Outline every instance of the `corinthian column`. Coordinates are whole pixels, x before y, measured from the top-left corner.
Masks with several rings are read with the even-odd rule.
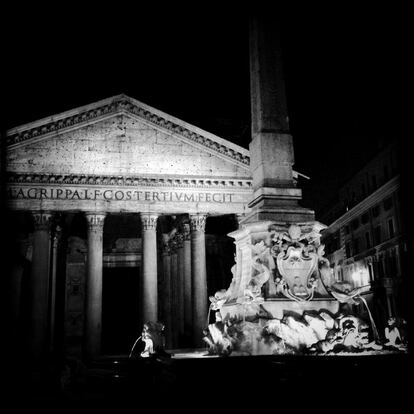
[[[53,237],[52,250],[52,259],[51,280],[50,287],[51,291],[50,300],[50,350],[53,351],[55,347],[55,333],[56,295],[57,269],[58,250],[61,237],[62,233],[62,228],[57,224]]]
[[[169,243],[168,244],[169,239],[167,234],[163,234],[163,249],[162,253],[163,261],[163,311],[165,327],[166,335],[166,344],[167,348],[172,348],[173,344],[172,337],[172,304],[171,273],[171,257]]]
[[[34,221],[33,248],[30,281],[30,297],[29,301],[30,311],[30,351],[33,363],[36,365],[41,362],[48,349],[48,334],[49,320],[48,316],[49,294],[49,286],[50,238],[51,221],[52,217],[51,213],[39,212],[33,212]]]
[[[157,321],[158,317],[157,279],[157,255],[156,228],[158,215],[152,213],[150,214],[144,213],[146,214],[141,214],[142,230],[143,269],[142,275],[143,281],[142,299],[143,309],[142,307],[143,322],[153,321]]]
[[[192,334],[191,330],[192,322],[192,294],[191,271],[191,248],[190,227],[189,223],[184,223],[182,227],[183,236],[184,242],[183,241],[184,247],[183,246],[184,254],[184,331],[185,345],[188,345],[191,339]]]
[[[172,330],[172,337],[174,349],[178,347],[179,333],[179,315],[178,310],[179,306],[178,289],[178,263],[177,246],[176,239],[174,236],[169,242],[170,249],[171,253],[171,291],[172,292],[171,299]]]
[[[191,239],[191,253],[192,287],[193,319],[193,341],[195,346],[202,346],[203,329],[206,327],[207,321],[208,306],[207,297],[207,282],[206,263],[205,240],[205,231],[206,215],[200,214],[192,214],[190,217]]]
[[[175,237],[176,238],[177,260],[177,313],[178,335],[178,342],[179,346],[183,346],[184,324],[184,264],[184,238],[182,233],[177,233]]]
[[[104,213],[86,213],[86,217],[88,226],[87,239],[87,265],[85,308],[84,343],[84,353],[86,358],[92,358],[98,356],[100,352],[101,346],[102,316],[102,278],[103,256],[103,230],[105,215]]]

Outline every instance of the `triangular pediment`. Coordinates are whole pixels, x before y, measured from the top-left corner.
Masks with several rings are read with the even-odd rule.
[[[9,130],[7,134],[7,145],[8,149],[7,166],[8,171],[19,173],[90,174],[147,175],[162,174],[196,176],[250,177],[249,165],[250,161],[248,150],[124,95],[119,95],[101,101]]]

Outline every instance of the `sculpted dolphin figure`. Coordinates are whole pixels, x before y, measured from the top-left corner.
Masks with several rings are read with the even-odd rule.
[[[347,303],[354,304],[356,303],[354,299],[359,296],[363,293],[369,291],[372,287],[369,285],[364,285],[359,287],[353,288],[350,282],[342,281],[335,281],[332,275],[329,262],[327,259],[322,257],[323,253],[324,246],[322,244],[320,247],[321,252],[317,252],[320,254],[319,263],[319,269],[321,277],[320,279],[323,285],[327,292],[341,303]]]
[[[366,285],[349,290],[348,285],[344,283],[345,288],[343,289],[339,286],[341,286],[338,282],[327,288],[328,292],[336,299],[341,303],[349,303],[356,304],[354,298],[360,295],[365,292],[369,291],[371,287],[370,285]]]

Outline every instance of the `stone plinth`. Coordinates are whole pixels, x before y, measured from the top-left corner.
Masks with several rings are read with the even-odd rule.
[[[314,211],[312,210],[299,207],[290,207],[288,208],[280,206],[277,202],[273,203],[263,199],[263,204],[255,206],[255,207],[243,220],[241,224],[253,223],[271,220],[280,223],[292,223],[305,222],[314,220]]]

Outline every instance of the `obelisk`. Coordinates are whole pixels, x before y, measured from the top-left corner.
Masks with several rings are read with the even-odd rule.
[[[250,79],[251,101],[251,126],[252,140],[249,147],[251,158],[250,166],[253,178],[253,184],[254,194],[249,206],[252,210],[241,222],[241,224],[260,221],[299,222],[314,220],[314,212],[299,205],[302,195],[301,189],[297,188],[293,174],[294,154],[292,137],[290,133],[286,96],[285,83],[283,74],[280,31],[277,22],[273,16],[255,16],[250,19]]]
[[[292,167],[294,163],[293,141],[290,132],[282,62],[280,29],[274,15],[253,17],[250,22],[251,133],[250,160],[254,194],[249,206],[252,210],[240,221],[238,229],[228,234],[236,244],[235,263],[232,269],[233,278],[226,292],[226,299],[220,310],[221,318],[236,321],[243,326],[246,320],[257,321],[256,332],[263,332],[263,325],[269,319],[277,320],[281,324],[285,316],[295,314],[299,315],[324,309],[336,315],[339,303],[330,296],[320,281],[318,267],[324,251],[320,247],[320,231],[327,227],[314,220],[314,211],[300,206],[302,194],[297,185]],[[253,335],[247,348],[255,355],[266,353],[273,355],[274,349],[263,350],[263,336]],[[243,340],[234,347],[243,347]]]

